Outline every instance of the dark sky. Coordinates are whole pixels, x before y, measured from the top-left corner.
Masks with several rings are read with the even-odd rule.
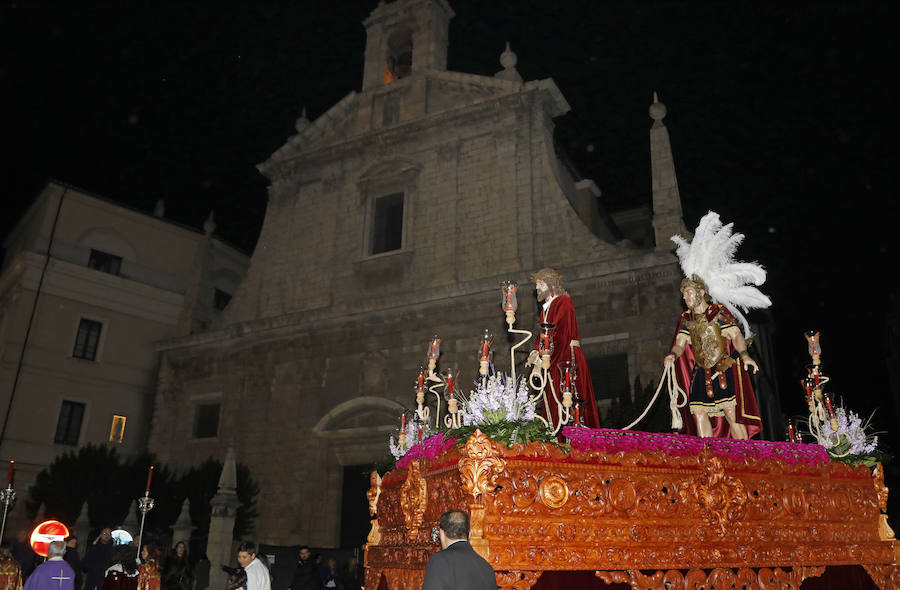
[[[833,389],[866,414],[877,406],[882,428],[894,421],[885,366],[889,294],[898,290],[896,170],[897,2],[681,2],[509,0],[450,2],[456,13],[450,28],[449,69],[493,75],[505,41],[511,41],[524,79],[554,78],[573,110],[557,120],[557,137],[584,176],[596,180],[610,209],[650,204],[647,106],[655,89],[670,109],[667,117],[687,223],[692,227],[711,208],[749,237],[738,256],[761,261],[771,273],[764,290],[773,298],[782,393],[799,407],[800,388],[793,386],[807,359],[801,330],[821,329],[827,369],[835,376]],[[3,183],[6,233],[49,176],[147,210],[163,197],[170,218],[198,227],[213,208],[221,236],[251,251],[266,207],[266,181],[253,167],[283,144],[305,104],[312,120],[361,84],[365,19],[376,1],[6,2],[2,7],[4,132]]]

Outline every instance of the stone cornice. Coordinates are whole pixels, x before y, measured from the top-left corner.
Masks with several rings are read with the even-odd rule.
[[[55,296],[139,318],[173,326],[177,324],[178,315],[184,304],[183,295],[164,290],[118,276],[105,273],[79,265],[53,258],[48,266],[42,289],[43,294]],[[14,270],[7,279],[6,272],[0,283],[8,289],[10,282],[18,279],[23,289],[36,291],[45,259],[43,255],[32,252],[22,252],[13,266]]]
[[[368,299],[365,307],[349,310],[342,305],[231,324],[219,330],[158,342],[156,347],[158,351],[172,351],[189,348],[212,349],[225,348],[250,342],[255,343],[276,340],[312,330],[333,329],[345,325],[358,324],[361,320],[388,323],[405,314],[426,315],[429,311],[452,304],[466,307],[494,296],[494,288],[501,280],[512,279],[524,285],[529,283],[529,271],[516,274],[492,277],[419,291],[405,301],[395,295]],[[637,250],[635,256],[559,269],[566,278],[566,285],[589,286],[593,289],[612,287],[624,284],[647,284],[670,279],[677,280],[681,276],[672,254]],[[628,270],[618,270],[624,260],[628,261]]]

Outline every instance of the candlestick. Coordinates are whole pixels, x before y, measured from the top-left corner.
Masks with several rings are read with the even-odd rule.
[[[8,474],[8,486],[12,486],[14,478],[14,467],[15,461],[10,459],[9,463]]]
[[[149,494],[151,482],[154,470],[154,466],[150,465],[148,472],[148,475],[146,484],[146,488],[145,492]]]
[[[440,345],[443,340],[436,335],[430,340],[427,357],[427,363],[429,375],[432,375],[440,355]]]

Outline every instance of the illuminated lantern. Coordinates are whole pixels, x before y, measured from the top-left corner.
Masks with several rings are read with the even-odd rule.
[[[43,557],[47,557],[49,544],[54,541],[64,541],[69,535],[69,530],[64,524],[56,520],[48,520],[37,525],[30,535],[30,543],[33,550],[39,555]]]
[[[117,529],[111,532],[111,536],[115,544],[120,545],[128,545],[132,543],[133,539],[132,535],[127,531],[123,529]]]

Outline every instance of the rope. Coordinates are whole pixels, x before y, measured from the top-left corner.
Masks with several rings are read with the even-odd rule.
[[[671,426],[673,430],[680,430],[683,426],[683,421],[679,409],[683,407],[687,404],[687,393],[678,385],[673,364],[665,367],[659,383],[653,396],[649,403],[642,413],[637,419],[621,430],[629,430],[638,424],[648,413],[656,401],[662,388],[664,383],[667,383],[670,401],[670,410],[672,414],[672,419]]]

